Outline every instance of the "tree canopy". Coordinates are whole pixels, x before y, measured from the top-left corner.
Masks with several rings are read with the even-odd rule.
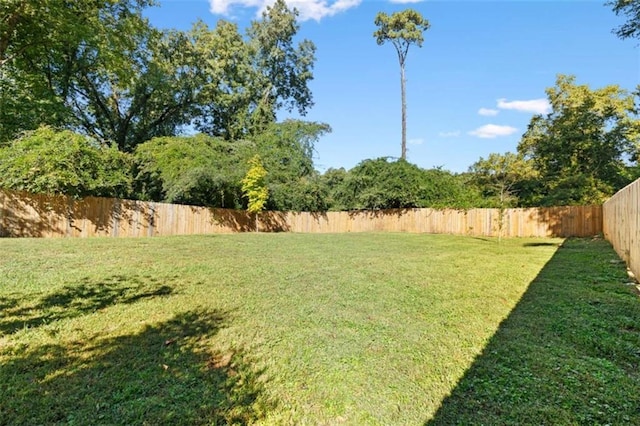
[[[1,4],[0,35],[0,143],[13,139],[22,131],[34,129],[43,124],[74,130],[106,143],[114,144],[122,151],[133,152],[136,146],[155,137],[176,136],[188,125],[208,134],[234,140],[259,133],[276,120],[276,111],[283,109],[305,114],[314,103],[308,84],[312,79],[315,47],[309,40],[294,43],[299,27],[296,21],[297,12],[288,8],[283,0],[278,0],[264,12],[262,19],[254,21],[243,37],[235,24],[221,20],[214,30],[199,21],[188,31],[162,31],[155,28],[143,17],[143,10],[154,3],[148,0],[99,0],[88,4],[63,0],[10,0]]]
[[[461,178],[446,171],[435,169],[426,170],[404,160],[391,161],[387,158],[376,158],[362,161],[347,173],[332,169],[326,173],[335,209],[343,210],[411,208],[426,207],[443,207],[464,208],[471,207],[480,202],[479,194],[473,187],[467,187]]]
[[[503,154],[492,153],[486,158],[481,158],[469,168],[473,183],[481,189],[488,205],[503,208],[512,207],[516,205],[528,195],[527,189],[530,188],[527,184],[536,179],[537,175],[533,167],[532,161],[524,158],[522,154],[507,152]]]
[[[0,5],[0,67],[0,143],[16,136],[23,130],[33,130],[43,123],[73,129],[83,128],[79,111],[86,103],[82,99],[88,90],[96,89],[102,84],[113,81],[126,82],[135,61],[132,57],[139,51],[152,29],[142,15],[142,10],[153,2],[146,0],[100,0],[89,2],[71,2],[63,0],[7,0]]]
[[[636,0],[615,0],[607,2],[607,4],[612,7],[616,15],[626,15],[627,21],[615,30],[616,35],[622,39],[629,38],[636,38],[640,39],[640,3]]]
[[[634,178],[632,164],[637,161],[640,150],[640,121],[634,111],[634,96],[614,84],[593,90],[587,86],[575,84],[575,77],[559,75],[555,86],[546,90],[551,109],[550,114],[534,116],[517,149],[526,159],[530,159],[543,184],[540,202],[545,205],[563,204],[600,203]]]

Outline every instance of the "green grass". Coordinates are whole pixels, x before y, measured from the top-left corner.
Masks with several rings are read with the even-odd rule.
[[[439,235],[385,234],[304,235],[300,234],[244,234],[143,239],[0,240],[0,424],[425,424],[607,424],[640,424],[638,362],[640,358],[640,305],[625,283],[625,271],[607,244],[600,240],[569,240],[558,250],[561,240],[524,239],[492,240]]]

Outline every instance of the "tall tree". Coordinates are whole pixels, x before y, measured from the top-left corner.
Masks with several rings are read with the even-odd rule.
[[[558,75],[556,86],[546,90],[552,110],[546,116],[536,115],[532,119],[518,146],[518,151],[533,162],[533,167],[539,174],[542,185],[541,203],[546,205],[598,203],[603,201],[632,180],[632,166],[637,163],[640,152],[640,121],[634,109],[634,96],[615,84],[594,90],[585,85],[577,85],[573,76]]]
[[[276,111],[285,108],[304,115],[313,103],[308,83],[312,80],[315,47],[310,41],[294,42],[298,30],[297,11],[288,9],[284,0],[279,0],[265,10],[262,19],[252,23],[245,36],[239,34],[236,24],[221,21],[213,31],[200,21],[189,31],[160,31],[152,27],[142,11],[154,0],[99,0],[88,2],[61,0],[0,0],[0,143],[12,139],[22,131],[36,128],[43,123],[80,131],[101,141],[113,143],[121,150],[132,152],[138,144],[155,137],[174,136],[185,126],[194,125],[198,130],[230,140],[238,140],[261,132],[276,119]]]
[[[320,136],[332,130],[327,124],[294,120],[285,120],[284,122],[271,124],[261,133],[252,138],[256,143],[256,147],[269,174],[266,179],[270,194],[267,208],[274,210],[294,210],[317,211],[326,210],[326,202],[320,194],[319,178],[313,166],[314,146]]]
[[[137,145],[154,137],[171,136],[179,132],[181,126],[187,125],[193,118],[197,101],[197,92],[202,83],[201,72],[198,64],[199,58],[187,33],[176,31],[160,32],[150,27],[130,35],[129,47],[123,47],[128,54],[114,60],[102,50],[90,52],[83,50],[78,56],[79,65],[70,89],[68,100],[77,128],[99,140],[113,142],[120,150],[131,152]]]
[[[276,112],[281,109],[294,110],[304,116],[313,103],[309,82],[314,78],[312,72],[315,59],[315,45],[310,41],[305,39],[296,44],[295,39],[299,28],[297,21],[298,12],[288,8],[284,0],[277,0],[272,6],[267,7],[260,20],[253,21],[247,31],[246,38],[241,35],[236,24],[220,21],[214,32],[207,32],[205,24],[200,24],[196,47],[203,53],[203,66],[207,76],[207,83],[203,88],[200,114],[197,123],[198,128],[206,133],[231,139],[236,139],[261,133],[271,123],[276,121]]]
[[[612,6],[614,12],[618,15],[624,15],[628,18],[626,22],[615,30],[616,35],[622,39],[629,38],[636,38],[640,39],[640,2],[637,0],[615,0],[607,2],[607,5]]]
[[[428,20],[421,16],[420,12],[410,9],[394,13],[390,16],[383,12],[378,13],[375,19],[375,25],[379,27],[374,33],[378,46],[390,41],[395,48],[397,53],[400,67],[401,81],[402,140],[401,145],[401,159],[406,160],[406,88],[405,65],[409,47],[414,44],[421,48],[424,39],[423,34],[430,26]]]

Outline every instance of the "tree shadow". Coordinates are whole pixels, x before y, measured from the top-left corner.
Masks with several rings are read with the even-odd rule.
[[[602,206],[598,205],[592,205],[590,206],[563,206],[532,208],[524,209],[528,213],[530,222],[537,223],[546,226],[546,232],[547,236],[556,237],[588,237],[601,234],[603,221],[602,214]],[[507,209],[507,213],[511,210],[517,211],[518,209]]]
[[[33,297],[26,297],[22,295],[11,295],[0,298],[0,309],[2,313],[0,320],[0,334],[12,334],[22,329],[36,327],[63,319],[74,318],[118,304],[130,304],[145,299],[171,295],[175,292],[171,286],[158,283],[156,279],[149,277],[116,275],[101,280],[97,282],[87,278],[76,284],[67,285],[58,291],[44,296],[39,301],[32,303]]]
[[[0,193],[0,237],[36,237],[62,235],[66,234],[66,219],[68,215],[68,203],[65,197],[40,194],[30,194],[23,192],[10,191],[2,189]]]
[[[350,218],[358,218],[362,217],[371,218],[377,218],[400,217],[413,211],[419,209],[415,208],[397,208],[393,209],[383,209],[361,210],[351,210],[347,212]]]
[[[88,197],[81,199],[61,195],[47,194],[35,194],[19,191],[11,191],[3,189],[0,192],[0,237],[53,237],[110,236],[139,236],[154,235],[154,203],[98,197]]]
[[[444,399],[434,417],[424,424],[432,426],[440,425],[603,424],[640,424],[640,372],[637,367],[640,362],[640,304],[635,294],[626,285],[626,273],[608,243],[600,239],[570,239],[564,243],[531,284],[521,299],[465,373],[449,396]]]
[[[267,211],[263,212],[259,215],[259,227],[262,232],[288,232],[291,230],[287,218],[287,212],[271,211]]]
[[[349,229],[355,232],[415,232],[416,228],[416,223],[415,212],[419,210],[415,208],[398,208],[394,209],[358,210],[347,211],[348,218],[351,223]]]
[[[170,320],[156,325],[149,325],[136,334],[106,338],[99,336],[69,342],[10,348],[0,352],[6,358],[0,367],[0,424],[99,424],[120,425],[143,424],[155,425],[174,424],[248,424],[265,415],[270,406],[262,396],[264,385],[261,372],[252,368],[251,360],[243,351],[238,349],[225,353],[213,353],[207,347],[211,340],[226,323],[228,314],[217,311],[194,311],[179,314]]]
[[[213,222],[222,227],[227,228],[234,232],[247,232],[255,230],[255,221],[244,211],[214,208],[208,208]]]

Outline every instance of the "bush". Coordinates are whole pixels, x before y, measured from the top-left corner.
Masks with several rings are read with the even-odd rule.
[[[372,160],[365,160],[349,171],[330,170],[324,175],[333,210],[412,208],[433,207],[469,208],[481,202],[480,192],[464,183],[461,177],[439,169],[425,170],[404,160],[390,161],[385,157]]]
[[[135,152],[136,170],[136,193],[140,199],[225,208],[243,208],[241,180],[248,168],[246,164],[254,145],[247,142],[231,142],[201,134],[187,137],[165,137],[155,138],[138,146]]]
[[[77,197],[96,196],[125,198],[131,194],[132,182],[132,160],[130,156],[119,151],[114,147],[108,147],[88,137],[67,130],[59,131],[46,126],[29,132],[0,149],[0,187],[37,193],[51,193],[68,195]]]

